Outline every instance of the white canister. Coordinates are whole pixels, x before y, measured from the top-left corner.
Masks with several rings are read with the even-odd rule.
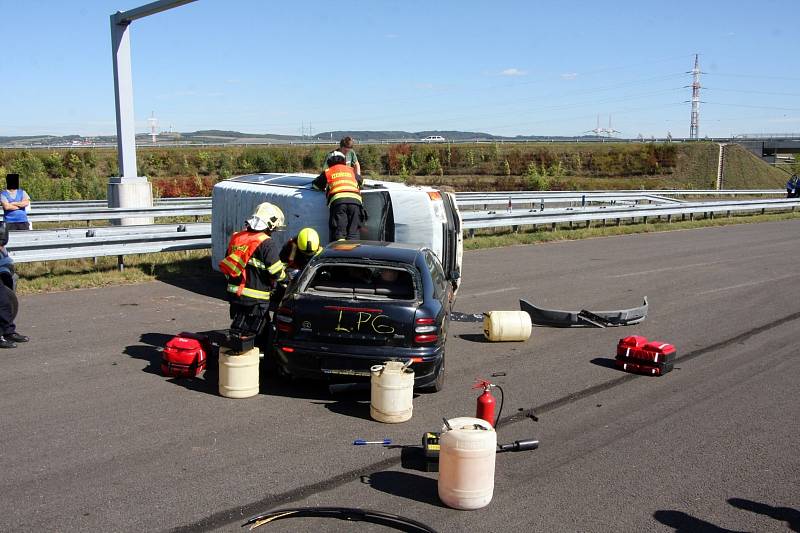
[[[443,503],[452,508],[464,510],[472,510],[482,508],[489,504],[493,496],[497,435],[492,425],[482,419],[467,417],[461,417],[448,420],[449,429],[444,426],[440,438],[438,493]]]
[[[532,324],[530,316],[526,311],[492,311],[485,314],[484,323],[484,333],[486,338],[491,341],[525,341],[530,337],[532,329]]]
[[[246,352],[240,353],[225,349],[220,350],[219,359],[219,395],[230,398],[247,398],[259,394],[259,370],[260,354],[258,348],[254,348]]]
[[[370,415],[375,420],[386,423],[397,423],[406,421],[412,417],[413,403],[414,372],[408,365],[398,361],[390,361],[380,365],[371,366],[371,390]]]

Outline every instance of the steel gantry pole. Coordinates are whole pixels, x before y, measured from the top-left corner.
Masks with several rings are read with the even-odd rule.
[[[146,176],[138,176],[135,140],[135,119],[133,105],[133,92],[131,63],[130,24],[135,20],[195,1],[196,0],[160,0],[123,12],[118,12],[110,16],[113,68],[115,95],[118,162],[120,176],[109,178],[107,194],[109,207],[152,207],[152,193],[151,186]],[[149,224],[153,222],[152,218],[128,218],[119,220],[122,225]]]
[[[701,87],[700,80],[700,76],[701,72],[699,66],[699,55],[695,54],[694,68],[690,72],[693,76],[691,106],[690,129],[690,139],[694,140],[698,140],[699,136],[699,119],[700,97],[700,91]]]

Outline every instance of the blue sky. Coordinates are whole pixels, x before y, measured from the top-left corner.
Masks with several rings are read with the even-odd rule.
[[[202,0],[134,22],[131,31],[137,132],[147,132],[147,118],[154,113],[162,130],[230,129],[244,132],[293,134],[339,130],[469,130],[504,135],[578,135],[608,121],[624,136],[689,136],[691,74],[694,53],[700,53],[702,93],[699,135],[712,137],[743,133],[800,132],[800,64],[796,0],[751,2],[535,1],[372,1],[337,5],[332,2],[277,2],[269,0]],[[109,15],[148,3],[134,0],[0,0],[0,135],[69,134],[95,135],[115,133]]]

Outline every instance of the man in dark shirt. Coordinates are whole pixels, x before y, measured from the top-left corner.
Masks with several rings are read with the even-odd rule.
[[[15,293],[16,277],[14,270],[14,263],[4,246],[8,243],[8,226],[4,223],[0,223],[0,348],[16,348],[17,343],[28,342],[29,338],[16,332],[16,327],[14,322],[18,309],[18,301]]]
[[[362,179],[352,168],[345,164],[345,157],[343,153],[334,150],[329,156],[327,160],[329,167],[320,174],[312,183],[312,187],[317,190],[325,191],[329,208],[329,220],[330,242],[345,239],[352,240],[360,239],[360,230],[362,222],[368,218],[363,206],[360,191]]]

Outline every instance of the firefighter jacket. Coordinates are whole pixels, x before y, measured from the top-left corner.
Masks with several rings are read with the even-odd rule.
[[[360,191],[361,179],[352,168],[344,164],[338,164],[327,169],[314,180],[313,187],[319,190],[325,190],[327,199],[328,207],[335,203],[347,203],[362,204]]]
[[[287,268],[291,269],[302,270],[314,256],[318,255],[322,250],[322,246],[313,254],[309,255],[300,251],[297,245],[296,239],[291,239],[283,246],[279,254],[280,260],[284,263]]]
[[[283,265],[278,256],[278,250],[272,239],[263,232],[243,231],[235,233],[231,238],[226,256],[220,263],[220,270],[228,277],[227,291],[231,301],[247,305],[269,302],[275,283],[284,281],[286,277]]]

